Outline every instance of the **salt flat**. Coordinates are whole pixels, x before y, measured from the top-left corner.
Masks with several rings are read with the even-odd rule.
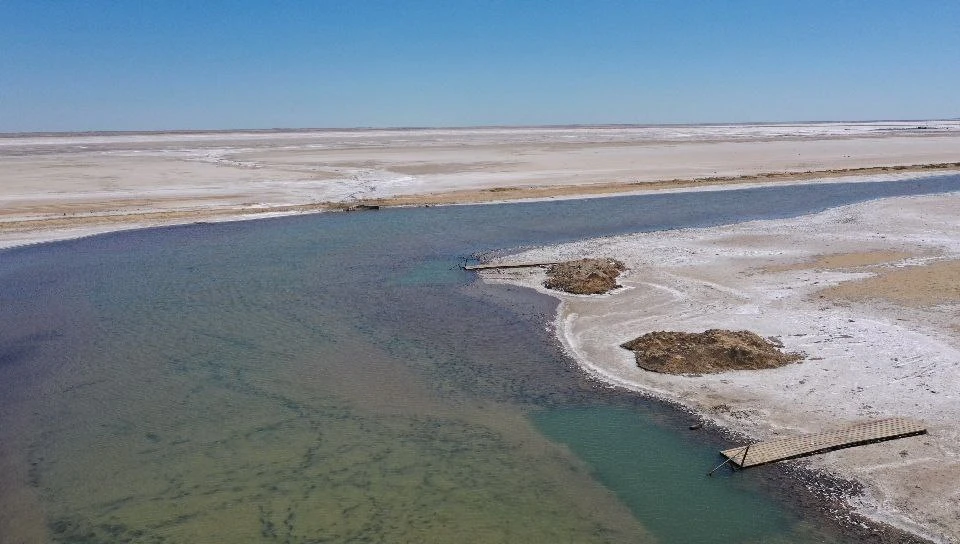
[[[525,198],[547,198],[677,187],[663,181],[690,180],[693,185],[753,181],[738,177],[778,173],[775,182],[854,173],[866,168],[924,171],[919,165],[960,163],[960,121],[908,122],[505,128],[202,132],[0,135],[0,247],[133,227],[323,210],[336,203],[386,198],[382,204],[456,203]]]
[[[928,427],[930,435],[825,454],[807,461],[814,466],[865,483],[866,495],[851,499],[860,512],[940,541],[960,542],[960,287],[960,193],[892,198],[846,206],[794,219],[751,222],[719,227],[657,232],[591,240],[535,250],[512,257],[518,261],[552,261],[586,257],[621,259],[630,269],[619,278],[623,288],[601,297],[576,296],[544,290],[542,270],[484,271],[487,281],[515,283],[536,288],[562,300],[554,326],[563,345],[589,372],[609,382],[679,402],[723,426],[762,440],[833,429],[852,423],[897,416],[916,418]],[[658,374],[637,368],[633,355],[619,344],[656,329],[698,332],[711,328],[746,329],[782,342],[785,350],[805,353],[805,361],[775,369],[692,376]]]

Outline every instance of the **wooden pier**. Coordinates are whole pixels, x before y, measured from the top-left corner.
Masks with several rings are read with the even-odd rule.
[[[741,468],[745,468],[790,459],[798,458],[840,449],[925,434],[927,429],[920,423],[903,418],[890,418],[855,425],[836,430],[757,443],[721,451],[728,461]]]
[[[557,262],[536,262],[534,263],[509,263],[469,265],[463,266],[464,270],[473,271],[491,269],[516,268],[540,267],[558,264]]]

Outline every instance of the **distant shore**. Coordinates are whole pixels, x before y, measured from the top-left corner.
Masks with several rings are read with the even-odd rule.
[[[866,495],[849,498],[857,512],[937,541],[960,542],[957,502],[960,497],[960,337],[960,246],[960,193],[891,198],[848,206],[793,219],[749,222],[729,226],[648,233],[583,241],[524,252],[510,260],[537,262],[587,257],[620,259],[629,267],[618,279],[624,289],[596,297],[569,295],[544,289],[538,268],[482,272],[487,280],[529,286],[561,300],[554,327],[563,346],[586,370],[605,381],[677,402],[728,429],[760,439],[826,430],[857,422],[895,416],[915,418],[927,425],[930,435],[829,453],[803,463],[863,483]],[[782,343],[785,351],[805,353],[805,361],[775,369],[730,372],[699,376],[676,376],[643,371],[620,344],[646,332],[665,330],[699,332],[713,328],[749,330]]]
[[[960,121],[915,121],[907,122],[641,126],[289,131],[246,131],[3,135],[0,147],[0,248],[76,237],[116,230],[207,221],[232,220],[334,210],[357,203],[391,206],[437,205],[568,198],[779,183],[812,183],[827,179],[864,179],[960,172]]]

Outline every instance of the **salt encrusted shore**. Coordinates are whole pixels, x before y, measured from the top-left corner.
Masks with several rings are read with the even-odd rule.
[[[960,194],[892,198],[853,205],[788,220],[758,221],[720,227],[658,232],[589,240],[530,251],[510,257],[511,261],[550,261],[589,257],[614,257],[629,266],[618,280],[624,288],[601,296],[575,296],[543,289],[541,270],[484,271],[485,280],[529,286],[561,299],[554,327],[564,347],[588,372],[611,383],[677,402],[726,428],[759,439],[832,429],[848,423],[893,416],[913,417],[928,425],[929,435],[830,453],[801,462],[864,483],[866,494],[849,498],[857,512],[937,541],[960,542],[960,213]],[[709,328],[746,329],[781,340],[785,350],[805,352],[805,361],[777,369],[700,376],[672,376],[643,371],[636,366],[632,353],[618,346],[625,341],[654,330],[702,331]]]
[[[449,204],[563,198],[752,184],[820,182],[826,178],[935,174],[960,171],[960,120],[935,121],[712,125],[576,127],[511,127],[440,129],[249,131],[82,134],[0,134],[0,248],[124,229],[322,211],[357,202],[385,205]]]

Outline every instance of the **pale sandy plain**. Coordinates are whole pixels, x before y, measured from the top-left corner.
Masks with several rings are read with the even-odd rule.
[[[931,436],[829,454],[814,461],[818,466],[864,481],[869,491],[856,506],[870,515],[944,541],[960,541],[960,399],[960,349],[955,260],[960,254],[960,197],[955,195],[888,200],[848,207],[805,218],[592,241],[543,250],[516,258],[615,256],[631,266],[620,291],[600,298],[563,297],[555,328],[568,350],[588,370],[610,382],[676,400],[733,429],[758,438],[834,427],[843,422],[890,415],[916,416],[930,426]],[[820,183],[948,173],[960,170],[960,121],[751,125],[291,131],[122,134],[0,135],[0,248],[70,238],[121,229],[321,211],[356,202],[396,205],[442,204],[552,198],[779,183]],[[702,330],[709,327],[750,328],[809,355],[804,363],[776,370],[692,378],[641,374],[618,343],[653,329]],[[509,275],[499,279],[536,286],[540,277]],[[933,295],[898,294],[905,282]]]
[[[795,219],[751,222],[730,226],[649,233],[571,243],[510,256],[510,262],[541,262],[585,257],[615,257],[630,267],[620,280],[623,288],[602,296],[567,295],[542,288],[543,269],[485,271],[487,281],[518,283],[558,297],[561,301],[554,327],[565,348],[592,374],[610,383],[673,400],[726,428],[759,440],[827,430],[862,421],[895,416],[910,417],[927,424],[929,435],[829,453],[800,462],[866,484],[866,495],[850,499],[859,512],[937,541],[960,542],[960,213],[960,192],[946,195],[892,198],[843,207]],[[633,354],[618,345],[655,329],[700,332],[709,328],[746,329],[782,342],[785,350],[805,353],[804,362],[772,370],[731,372],[700,376],[673,376],[644,371],[636,366]]]
[[[735,125],[502,128],[384,130],[251,131],[224,132],[0,135],[0,247],[134,227],[325,210],[337,203],[365,202],[415,205],[567,197],[718,184],[797,181],[848,175],[933,171],[918,166],[937,164],[939,172],[960,167],[960,120],[899,122]]]

